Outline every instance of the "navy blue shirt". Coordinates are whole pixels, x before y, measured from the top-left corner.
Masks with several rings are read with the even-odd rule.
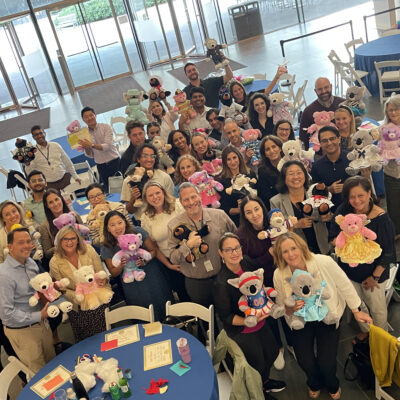
[[[339,158],[334,162],[329,160],[326,155],[322,157],[312,165],[311,173],[312,179],[314,183],[322,182],[327,186],[329,186],[336,181],[341,180],[342,184],[349,176],[345,170],[348,166],[350,161],[347,158],[348,151],[341,150]],[[333,211],[342,203],[342,196],[341,192],[336,194],[332,194],[332,199],[330,200],[334,203],[335,207]]]

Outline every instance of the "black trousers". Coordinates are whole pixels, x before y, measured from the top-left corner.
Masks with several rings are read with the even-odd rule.
[[[169,269],[168,267],[164,266],[163,270],[162,270],[172,290],[176,292],[179,298],[180,303],[181,302],[191,302],[190,298],[187,293],[185,286],[185,276],[180,272],[173,270]]]
[[[291,330],[287,324],[285,319],[286,318],[282,317],[278,319],[275,319],[271,317],[268,317],[267,320],[272,332],[279,347],[279,348],[283,348],[283,344],[279,328],[279,324],[278,321],[280,321],[282,325],[283,330],[286,340],[288,346],[292,346],[291,334]]]
[[[118,157],[106,163],[101,164],[97,164],[97,168],[100,176],[100,180],[103,185],[106,192],[107,194],[108,192],[108,178],[115,175],[119,170],[120,172],[120,158]]]
[[[245,333],[229,334],[229,337],[237,343],[243,352],[249,365],[255,369],[260,373],[263,382],[267,381],[269,378],[270,369],[272,366],[279,353],[279,347],[276,341],[268,323],[266,322],[260,330],[252,333]]]
[[[213,302],[213,295],[214,277],[205,279],[197,279],[185,277],[185,285],[186,291],[192,302],[202,305],[208,308]]]
[[[307,384],[310,389],[314,391],[320,390],[324,385],[332,395],[337,392],[339,388],[339,381],[336,376],[336,362],[339,334],[339,329],[336,329],[336,324],[328,325],[322,322],[307,322],[302,330],[293,330],[291,337],[297,360],[307,377]],[[314,344],[315,340],[317,345],[317,354],[314,353]]]

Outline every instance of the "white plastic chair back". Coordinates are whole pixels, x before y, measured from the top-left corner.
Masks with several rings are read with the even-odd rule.
[[[105,311],[105,315],[106,327],[107,330],[111,329],[111,325],[121,321],[132,320],[139,320],[149,322],[154,322],[154,308],[152,304],[148,308],[137,306],[126,306],[117,308],[111,311],[110,311],[108,307]]]
[[[395,61],[390,61],[374,62],[379,84],[380,101],[381,105],[386,99],[390,97],[391,93],[395,91],[400,89],[400,60],[393,60]],[[383,86],[383,83],[394,83],[396,86],[388,89]],[[383,71],[384,68],[397,68],[397,70]],[[385,94],[388,93],[388,95]]]
[[[294,74],[290,74],[286,73],[288,74],[283,74],[279,77],[278,82],[278,88],[280,93],[283,93],[287,95],[287,100],[289,101],[293,101],[294,89],[296,75]]]
[[[353,65],[354,67],[354,52],[355,48],[359,46],[364,44],[364,42],[362,38],[360,38],[344,43],[344,45],[349,56],[349,63]]]
[[[305,80],[302,86],[299,87],[294,97],[293,106],[293,119],[296,120],[296,115],[300,112],[302,108],[307,106],[307,105],[305,97],[305,89],[307,85],[308,81],[309,80]]]
[[[399,35],[400,33],[400,29],[391,29],[384,31],[379,35],[382,37],[397,35]]]
[[[110,120],[110,124],[112,128],[114,141],[117,146],[119,152],[122,154],[128,146],[128,138],[127,134],[125,130],[125,126],[127,122],[126,118],[121,116],[116,116],[118,117],[111,117]],[[123,124],[123,127],[122,131],[117,129],[119,125],[120,125]]]

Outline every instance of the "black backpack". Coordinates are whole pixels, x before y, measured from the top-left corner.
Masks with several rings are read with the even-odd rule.
[[[344,367],[344,375],[346,380],[350,381],[354,381],[358,379],[364,389],[373,389],[375,382],[375,378],[370,358],[370,349],[368,340],[364,342],[358,342],[353,345],[353,351],[349,354]]]

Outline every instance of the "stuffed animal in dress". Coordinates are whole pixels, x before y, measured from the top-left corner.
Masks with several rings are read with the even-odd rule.
[[[287,161],[292,161],[296,160],[301,161],[308,172],[311,167],[312,161],[314,154],[314,150],[310,149],[307,151],[302,150],[301,145],[301,140],[289,140],[282,145],[282,151],[284,155],[279,162],[277,166],[279,172]]]
[[[71,225],[71,226],[75,227],[78,232],[82,235],[85,236],[89,234],[89,229],[85,226],[81,224],[76,223],[76,218],[75,214],[72,210],[71,212],[62,214],[58,217],[53,220],[53,224],[56,226],[59,231],[65,226]],[[55,245],[57,245],[58,236],[58,232],[57,234],[54,241]]]
[[[155,136],[152,141],[152,145],[156,148],[159,159],[160,164],[164,167],[166,173],[170,175],[170,174],[174,173],[175,169],[173,166],[174,164],[173,160],[172,160],[168,154],[168,151],[173,147],[169,144],[165,143],[165,141],[159,136]]]
[[[35,153],[38,149],[25,139],[17,138],[15,144],[16,150],[15,148],[12,152],[13,156],[13,159],[24,165],[29,166],[31,162],[35,159]]]
[[[36,292],[34,295],[29,298],[29,304],[32,308],[37,305],[40,298],[43,305],[49,302],[49,305],[47,309],[47,313],[50,318],[54,318],[58,316],[61,310],[63,314],[63,320],[67,319],[67,313],[71,311],[73,306],[71,302],[67,301],[66,298],[58,291],[67,287],[70,282],[68,278],[62,278],[61,280],[53,282],[53,281],[49,273],[45,272],[37,275],[30,279],[29,283]]]
[[[395,161],[397,165],[400,165],[400,127],[390,122],[389,124],[382,126],[380,130],[381,139],[378,143],[378,147],[380,151],[380,154],[383,159],[385,166],[391,161]]]
[[[363,117],[362,116],[366,114],[366,108],[364,103],[362,100],[363,96],[365,95],[366,89],[365,87],[355,86],[351,86],[347,88],[346,95],[346,100],[338,106],[345,105],[351,109],[355,118],[355,124],[357,129],[361,125]]]
[[[162,101],[167,97],[171,95],[171,91],[165,91],[165,90],[162,86],[162,82],[163,84],[162,78],[156,75],[152,75],[149,80],[149,84],[151,87],[147,94],[142,95],[144,99],[149,99],[150,103],[153,101],[157,100]]]
[[[177,89],[173,98],[175,102],[175,107],[174,105],[173,111],[178,113],[178,114],[182,116],[185,124],[189,124],[191,120],[191,119],[195,118],[197,114],[193,108],[190,103],[190,100],[188,100],[185,92],[179,89]]]
[[[215,176],[213,175],[218,175],[222,170],[222,159],[217,156],[217,152],[211,148],[206,151],[206,152],[203,157],[203,159],[201,163],[202,169],[204,170],[210,175]],[[208,139],[209,142],[211,146],[215,146],[215,142],[214,142],[210,139]]]
[[[316,274],[311,274],[307,271],[296,269],[293,273],[292,277],[285,279],[291,286],[293,294],[285,300],[285,305],[292,308],[296,303],[297,300],[301,300],[305,303],[303,307],[288,317],[288,324],[290,328],[296,330],[303,329],[306,322],[321,321],[328,325],[334,324],[338,324],[339,318],[336,314],[330,311],[324,300],[328,300],[331,296],[330,292],[325,281],[318,282]]]
[[[364,226],[370,222],[365,214],[348,214],[344,216],[340,215],[336,216],[335,220],[342,230],[336,239],[336,243],[335,252],[342,262],[349,264],[350,267],[356,267],[360,264],[366,263],[370,264],[381,255],[382,250],[379,244],[373,241],[377,238],[376,233]]]
[[[107,278],[107,274],[103,271],[95,273],[92,264],[87,266],[82,266],[78,269],[74,271],[74,279],[76,284],[75,297],[80,306],[83,311],[98,309],[97,308],[104,304],[108,304],[111,300],[113,294],[112,290],[105,286],[100,286],[99,282]]]
[[[231,95],[229,90],[227,87],[223,86],[220,90],[219,94],[219,98],[221,103],[221,108],[219,114],[220,119],[224,120],[228,118],[234,119],[235,115],[237,115],[237,113],[241,113],[243,106],[235,102]]]
[[[132,188],[136,186],[139,190],[141,194],[144,186],[153,176],[154,173],[153,170],[147,170],[143,167],[135,167],[132,174],[129,174],[130,179],[128,181],[128,185],[131,189]],[[134,203],[134,207],[139,208],[143,206],[143,201],[140,196]]]
[[[215,181],[213,177],[209,176],[206,171],[202,170],[203,171],[198,171],[191,175],[188,180],[191,183],[196,186],[199,192],[201,199],[202,206],[210,206],[213,208],[220,208],[220,201],[219,203],[220,195],[216,192],[224,189],[223,185],[219,182]]]
[[[209,249],[209,245],[205,241],[201,240],[199,247],[192,248],[189,254],[184,258],[188,263],[192,263],[196,261],[203,255],[208,253]],[[179,242],[176,247],[177,248],[188,240],[192,229],[184,224],[180,224],[173,229],[173,234],[174,238],[178,240]],[[204,225],[201,229],[196,231],[198,235],[202,238],[206,236],[210,233],[208,225]]]
[[[225,57],[221,51],[222,49],[227,47],[226,44],[221,44],[223,45],[217,44],[216,40],[212,38],[208,38],[204,43],[207,49],[206,58],[207,56],[206,60],[208,61],[212,60],[214,62],[215,66],[216,69],[220,69],[225,67],[225,66],[229,64],[229,60],[225,58]]]
[[[127,114],[127,121],[131,121],[131,120],[139,122],[146,126],[149,122],[144,111],[143,107],[140,105],[143,100],[143,91],[139,91],[138,89],[130,89],[125,93],[123,95],[124,101],[128,103],[127,107],[125,109],[125,114]]]
[[[306,194],[307,198],[302,202],[296,204],[305,216],[310,217],[315,221],[320,221],[322,215],[329,214],[330,210],[334,205],[331,200],[332,196],[327,187],[324,183],[316,183],[310,186]]]
[[[126,261],[123,271],[123,281],[126,283],[130,283],[134,281],[142,281],[145,277],[145,272],[136,265],[138,259],[141,258],[146,261],[152,260],[151,254],[147,251],[141,248],[142,242],[142,236],[139,232],[138,234],[126,234],[118,236],[118,244],[121,250],[114,255],[112,259],[112,263],[115,267],[119,267],[121,264],[121,260],[123,257]]]
[[[257,270],[243,273],[238,278],[230,279],[227,282],[234,287],[239,289],[242,294],[238,302],[239,309],[245,314],[245,326],[251,328],[257,325],[259,317],[266,315],[271,316],[276,319],[284,315],[285,311],[284,306],[279,306],[272,301],[270,297],[276,297],[277,293],[275,289],[271,287],[264,287],[263,280],[264,271],[262,267]]]
[[[267,215],[268,221],[270,227],[266,231],[261,231],[257,234],[258,239],[262,240],[270,238],[272,246],[279,236],[287,232],[292,229],[297,222],[297,218],[293,216],[289,216],[286,220],[281,210],[277,208],[274,208],[269,211]]]
[[[293,107],[292,103],[285,100],[288,94],[278,93],[273,93],[269,95],[270,106],[267,112],[267,117],[273,117],[273,124],[275,125],[279,120],[284,119],[288,120],[291,123],[293,123],[293,117],[288,109]]]
[[[248,150],[252,150],[254,153],[250,160],[250,163],[255,166],[259,164],[260,160],[260,152],[259,148],[260,140],[258,140],[261,135],[260,130],[256,129],[248,129],[242,132],[243,142],[241,146],[240,151],[244,153]]]
[[[382,158],[379,153],[379,148],[372,142],[377,139],[379,135],[379,131],[375,129],[371,130],[363,129],[361,128],[353,135],[351,139],[353,150],[348,153],[347,157],[350,161],[349,165],[346,169],[346,173],[351,176],[359,174],[360,169],[371,167],[373,172],[379,171],[382,167],[384,163]]]
[[[238,199],[242,199],[247,196],[251,196],[253,197],[257,196],[257,190],[255,189],[255,185],[258,181],[254,178],[251,178],[243,174],[238,174],[232,178],[231,181],[232,186],[225,189],[225,192],[229,195],[235,195]]]
[[[100,243],[104,243],[104,221],[107,214],[111,209],[110,209],[109,205],[105,203],[106,204],[99,204],[94,207],[90,212],[88,216],[89,221],[90,220],[94,220],[91,224],[91,228],[97,230],[99,235],[99,239]]]
[[[104,360],[100,361],[96,366],[96,373],[99,378],[104,381],[104,383],[101,389],[102,393],[108,393],[110,385],[113,382],[118,383],[119,379],[117,369],[118,371],[118,360],[114,358]]]
[[[320,112],[314,112],[313,114],[314,122],[311,126],[307,128],[307,132],[311,135],[310,136],[309,142],[313,144],[314,151],[320,151],[320,145],[318,137],[318,133],[321,128],[325,126],[335,126],[331,121],[334,116],[334,112],[330,111],[322,111]]]

